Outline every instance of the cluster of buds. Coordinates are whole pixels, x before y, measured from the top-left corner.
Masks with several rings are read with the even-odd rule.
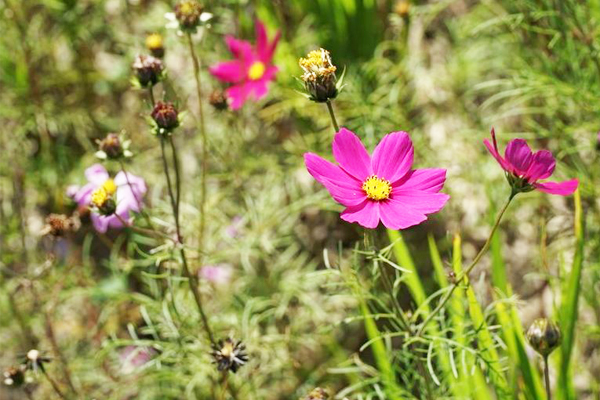
[[[114,196],[116,192],[117,188],[113,180],[109,178],[104,184],[92,192],[91,197],[91,201],[90,205],[99,215],[109,216],[114,214],[116,210],[116,202]]]
[[[544,357],[546,357],[561,344],[562,335],[560,329],[557,324],[545,318],[539,318],[534,321],[529,328],[526,334],[526,338],[534,350]]]
[[[130,140],[125,140],[119,135],[115,133],[109,133],[104,139],[100,140],[96,140],[99,150],[94,154],[99,158],[103,160],[106,159],[117,160],[123,158],[128,158],[133,155],[129,148],[130,144]]]
[[[319,387],[318,387],[314,389],[302,400],[327,400],[329,399],[329,395],[326,390]]]
[[[342,79],[338,82],[335,72],[337,68],[332,63],[329,51],[322,48],[309,52],[305,59],[300,57],[299,64],[304,73],[301,78],[304,83],[308,98],[313,101],[318,102],[325,102],[336,98],[342,87]]]
[[[142,55],[138,55],[135,60],[132,66],[135,74],[135,83],[144,88],[153,86],[161,80],[163,75],[163,65],[161,60],[152,56]]]
[[[165,50],[163,42],[163,36],[158,33],[152,33],[147,36],[145,42],[147,48],[154,57],[159,58],[164,58]]]
[[[158,101],[151,112],[151,116],[154,122],[155,126],[155,133],[160,134],[167,134],[171,132],[180,125],[179,112],[173,104],[169,102]]]
[[[229,370],[235,373],[235,372],[249,360],[245,350],[245,345],[240,341],[235,341],[228,337],[227,339],[218,341],[218,344],[213,345],[213,350],[212,355],[219,371],[225,371]]]
[[[222,111],[229,109],[229,100],[226,94],[223,90],[215,89],[209,96],[209,104],[217,110]]]
[[[71,232],[75,232],[79,229],[80,225],[79,219],[76,215],[69,217],[63,214],[51,214],[46,217],[46,224],[42,230],[41,234],[44,236],[49,235],[53,237],[62,237]]]
[[[9,387],[17,388],[23,385],[25,381],[24,366],[14,367],[14,366],[6,369],[3,373],[3,384]]]
[[[203,7],[198,1],[194,0],[182,0],[176,4],[174,11],[175,16],[179,24],[180,29],[185,32],[195,32],[198,27],[202,21],[201,17],[203,12]]]

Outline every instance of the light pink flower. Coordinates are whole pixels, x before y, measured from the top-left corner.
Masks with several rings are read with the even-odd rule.
[[[445,181],[446,169],[412,169],[414,151],[411,140],[406,132],[393,132],[383,138],[370,156],[358,137],[343,127],[335,136],[332,146],[334,158],[339,165],[334,164],[312,153],[306,153],[304,157],[306,166],[310,174],[325,187],[336,201],[347,207],[341,214],[341,218],[348,222],[356,222],[366,228],[376,229],[380,221],[389,229],[404,229],[421,223],[427,219],[427,215],[441,210],[449,198],[447,194],[439,193]]]
[[[150,361],[155,355],[156,357],[156,352],[153,348],[144,346],[135,346],[131,345],[125,347],[119,351],[119,358],[121,363],[121,367],[124,373],[132,373],[137,369],[142,367]]]
[[[230,280],[233,272],[231,266],[227,264],[219,264],[215,265],[208,265],[204,266],[200,269],[199,273],[202,278],[215,284],[227,284]]]
[[[271,43],[269,42],[265,26],[261,21],[256,20],[256,30],[257,42],[255,47],[248,42],[228,36],[224,39],[235,60],[220,63],[210,68],[211,74],[221,81],[232,84],[226,91],[232,109],[239,109],[250,97],[257,101],[267,95],[269,82],[274,79],[278,68],[272,64],[272,58],[280,36],[279,31]]]
[[[129,173],[126,174],[122,171],[117,174],[112,182],[116,188],[115,194],[116,204],[116,209],[113,215],[105,216],[94,212],[90,215],[95,228],[98,232],[105,233],[108,228],[123,228],[122,220],[130,224],[132,221],[131,211],[139,212],[142,204],[142,200],[147,190],[144,179]],[[88,183],[74,193],[71,188],[71,197],[81,206],[86,207],[90,205],[92,193],[97,189],[110,182],[111,180],[110,176],[106,169],[100,164],[95,164],[86,169],[85,173]],[[131,186],[128,183],[128,179]]]
[[[538,182],[541,180],[549,178],[554,171],[556,163],[554,158],[551,152],[547,150],[540,150],[533,153],[524,139],[514,139],[509,142],[506,148],[504,159],[499,153],[494,129],[492,127],[491,134],[493,144],[484,138],[484,144],[492,155],[507,173],[507,177],[511,185],[516,192],[524,192],[536,189],[547,193],[565,196],[572,194],[578,188],[578,180],[574,179],[562,182]]]

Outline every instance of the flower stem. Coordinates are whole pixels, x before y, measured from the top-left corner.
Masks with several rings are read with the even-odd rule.
[[[203,248],[205,226],[206,222],[205,211],[205,206],[207,194],[208,147],[208,139],[205,124],[203,105],[203,97],[201,84],[200,63],[195,51],[191,34],[187,33],[187,39],[190,53],[193,63],[195,80],[198,100],[198,107],[199,125],[202,143],[202,166],[201,181],[200,206],[199,249]]]
[[[179,216],[179,207],[178,203],[179,195],[175,196],[168,165],[165,148],[165,139],[162,135],[160,139],[161,145],[161,151],[164,169],[167,181],[168,191],[172,207],[175,220],[176,232],[183,270],[183,272],[188,281],[202,320],[204,329],[211,343],[214,344],[215,340],[206,315],[203,306],[197,283],[189,268],[186,255],[181,232]],[[176,154],[177,152],[174,143],[171,138],[171,142],[175,164],[175,169],[176,181],[180,183],[180,177]]]
[[[328,109],[332,122],[335,132],[336,134],[340,129],[336,119],[331,101],[328,99],[326,103],[328,108]]]
[[[63,392],[59,388],[57,383],[51,378],[44,367],[43,367],[39,369],[41,370],[43,374],[51,385],[54,390],[61,399],[67,399],[67,398]]]
[[[440,301],[438,305],[427,317],[421,325],[417,332],[417,336],[421,336],[426,326],[445,305],[451,297],[453,293],[466,276],[468,278],[470,273],[479,262],[488,249],[491,243],[491,241],[501,221],[501,220],[516,193],[512,191],[507,201],[497,216],[495,223],[484,245],[469,266],[458,276],[448,292],[444,296]]]
[[[547,396],[547,400],[551,400],[551,391],[549,373],[549,369],[548,356],[544,356],[544,367],[545,385]]]
[[[153,90],[153,86],[149,86],[148,88],[149,96],[151,102],[151,106],[154,107],[155,105],[155,100]]]

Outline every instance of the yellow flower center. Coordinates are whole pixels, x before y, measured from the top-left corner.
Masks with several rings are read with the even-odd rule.
[[[301,76],[305,82],[310,81],[314,81],[318,78],[327,78],[335,73],[336,67],[332,63],[329,51],[322,48],[318,50],[314,50],[308,53],[306,58],[299,58],[299,64],[305,73]]]
[[[362,188],[366,194],[368,198],[374,200],[379,201],[389,199],[392,189],[391,183],[387,180],[379,178],[375,175],[372,175],[366,179],[362,186]]]
[[[146,45],[148,49],[159,49],[163,47],[163,39],[161,35],[157,33],[153,33],[153,34],[148,35],[146,39]]]
[[[259,61],[255,61],[250,67],[248,71],[248,76],[250,80],[257,80],[263,77],[264,74],[266,70],[265,64]]]
[[[181,3],[180,10],[182,14],[191,14],[194,10],[193,4],[190,2],[186,2],[188,1]]]
[[[91,203],[95,206],[99,208],[103,207],[110,198],[115,194],[117,187],[112,179],[108,179],[108,180],[104,182],[102,186],[93,191],[91,197]]]
[[[221,354],[226,357],[231,357],[234,351],[234,348],[233,343],[228,341],[229,342],[226,342],[221,350]]]

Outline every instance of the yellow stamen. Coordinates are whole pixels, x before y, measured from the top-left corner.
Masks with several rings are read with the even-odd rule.
[[[375,175],[370,175],[365,181],[362,186],[362,188],[366,194],[368,198],[374,200],[379,201],[389,199],[392,189],[391,183],[387,180],[379,178]]]
[[[265,64],[259,61],[255,61],[250,67],[248,71],[248,76],[250,80],[257,80],[263,77],[264,74],[266,70]]]
[[[146,47],[149,49],[159,49],[163,47],[163,39],[161,35],[157,33],[149,34],[146,38]]]
[[[117,189],[117,187],[112,179],[107,179],[109,180],[106,180],[102,186],[102,187],[107,193],[110,196],[114,195]]]
[[[232,353],[233,355],[234,348],[233,343],[228,341],[227,341],[221,350],[221,354],[226,357],[231,357]]]
[[[322,48],[318,50],[314,50],[308,53],[306,58],[299,58],[299,64],[304,72],[301,78],[305,81],[314,81],[318,78],[327,78],[335,73],[336,67],[332,63],[329,51]]]
[[[191,2],[183,2],[182,4],[181,2],[180,10],[182,14],[191,14],[194,10],[194,8]]]
[[[109,199],[110,197],[106,190],[102,187],[99,188],[95,190],[94,190],[91,196],[91,204],[99,208],[103,207]]]

